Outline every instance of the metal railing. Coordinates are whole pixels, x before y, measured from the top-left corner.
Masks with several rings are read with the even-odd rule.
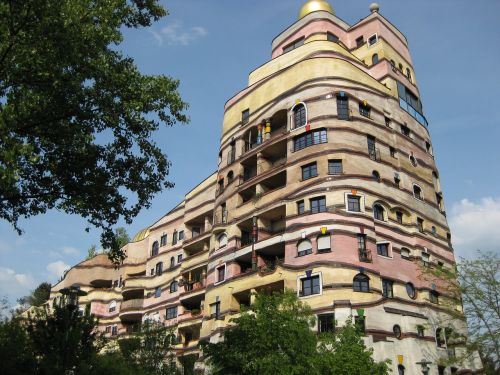
[[[371,251],[366,249],[358,249],[359,260],[362,262],[372,262],[372,258]]]

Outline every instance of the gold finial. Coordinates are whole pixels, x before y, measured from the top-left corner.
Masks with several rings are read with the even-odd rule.
[[[300,19],[313,12],[318,11],[325,11],[331,13],[331,14],[335,14],[333,7],[325,0],[309,0],[308,2],[303,5],[299,13],[299,19]]]

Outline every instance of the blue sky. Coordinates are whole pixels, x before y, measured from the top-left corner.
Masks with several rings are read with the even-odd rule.
[[[408,38],[424,106],[424,112],[428,120],[438,167],[440,171],[446,206],[457,254],[468,256],[478,248],[500,252],[500,64],[500,0],[463,1],[459,0],[380,0],[381,13],[402,31]],[[173,0],[163,2],[171,14],[146,30],[125,30],[125,40],[120,49],[133,58],[144,74],[167,74],[181,80],[181,93],[189,105],[190,124],[161,129],[153,138],[173,163],[169,177],[177,186],[155,197],[151,209],[143,210],[127,230],[131,236],[154,222],[178,203],[185,193],[216,169],[224,103],[246,85],[248,73],[270,59],[272,39],[296,20],[298,11],[305,0]],[[55,282],[64,269],[82,260],[91,244],[98,243],[99,231],[84,232],[86,221],[57,211],[22,221],[23,235],[19,237],[7,223],[0,221],[0,296],[8,296],[12,302],[43,281]],[[332,4],[340,18],[351,24],[368,15],[370,1],[353,0],[349,1],[331,0]]]

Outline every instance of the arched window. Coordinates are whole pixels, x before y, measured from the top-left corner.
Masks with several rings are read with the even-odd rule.
[[[175,257],[171,257],[170,260],[170,268],[173,268],[175,265]]]
[[[392,68],[395,69],[396,66],[395,61],[391,59],[390,62]]]
[[[411,154],[409,158],[411,163],[415,168],[417,166],[417,162],[416,158],[412,155]]]
[[[155,269],[155,274],[158,276],[162,275],[163,267],[163,262],[160,262],[156,264]]]
[[[378,63],[379,62],[379,58],[378,54],[373,54],[372,57],[372,64],[374,65]]]
[[[353,282],[353,291],[360,292],[369,292],[369,277],[363,274],[359,274],[354,277]]]
[[[374,219],[382,221],[384,221],[384,209],[381,205],[377,204],[373,206],[374,218]]]
[[[298,128],[306,125],[307,121],[307,113],[306,106],[302,103],[297,103],[293,108],[293,110],[294,128]]]
[[[233,171],[229,171],[229,173],[227,175],[227,183],[228,185],[233,181],[234,175]]]
[[[406,285],[406,290],[408,295],[411,299],[415,299],[416,297],[416,291],[414,285],[412,283],[408,282]]]
[[[411,253],[409,249],[405,248],[401,248],[400,253],[402,258],[405,259],[409,260],[410,258]]]
[[[372,172],[372,177],[375,181],[380,182],[381,178],[380,177],[380,173],[378,171],[374,170]]]
[[[418,185],[414,184],[413,187],[413,189],[414,197],[421,200],[423,199],[422,194],[422,190]]]
[[[227,237],[226,233],[222,233],[222,234],[218,236],[217,240],[218,246],[219,249],[227,246],[228,241],[228,237]]]
[[[411,72],[409,68],[406,68],[406,75],[407,79],[411,82],[412,76],[411,77]]]
[[[300,241],[297,246],[297,252],[298,250],[297,256],[304,256],[312,253],[312,245],[310,240],[307,239],[303,239],[305,240]]]
[[[403,66],[400,62],[398,66],[398,67],[401,72],[403,72]]]
[[[444,334],[444,332],[442,328],[437,328],[435,332],[436,345],[440,348],[444,348],[446,345]]]
[[[398,325],[394,325],[393,328],[393,332],[395,336],[397,339],[401,339],[402,335],[401,327]]]
[[[159,250],[159,246],[158,241],[155,241],[152,246],[151,255],[154,256],[158,255]]]
[[[170,285],[169,289],[170,293],[172,293],[177,292],[178,288],[178,282],[175,280],[173,280]]]
[[[115,301],[111,301],[108,307],[108,312],[110,313],[115,311],[116,310],[117,302]]]

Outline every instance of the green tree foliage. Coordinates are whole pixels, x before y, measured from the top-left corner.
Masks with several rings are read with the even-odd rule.
[[[30,375],[36,373],[36,360],[33,351],[32,343],[26,330],[17,318],[9,319],[5,318],[0,321],[0,359],[1,373],[5,375]]]
[[[28,296],[22,297],[17,301],[22,305],[35,306],[40,306],[48,300],[50,296],[51,284],[47,282],[43,282],[37,286]]]
[[[162,123],[169,125],[189,121],[184,113],[187,106],[178,93],[179,82],[165,75],[142,75],[130,57],[124,56],[117,47],[122,41],[124,28],[147,27],[167,13],[157,0],[0,0],[0,218],[10,222],[19,232],[18,219],[44,213],[53,208],[85,217],[90,224],[103,230],[101,237],[102,247],[111,249],[110,257],[117,262],[125,256],[119,251],[120,245],[111,228],[120,220],[130,223],[142,208],[148,207],[154,194],[174,184],[166,180],[170,163],[153,141],[152,135]]]
[[[97,255],[97,248],[95,244],[92,244],[88,250],[87,249],[87,253],[86,260],[87,260],[91,259]]]
[[[424,279],[432,281],[439,280],[445,298],[440,299],[440,304],[446,309],[453,319],[467,321],[468,332],[451,331],[447,333],[447,344],[449,348],[455,348],[456,356],[452,356],[448,361],[444,361],[443,365],[458,363],[462,364],[475,357],[478,351],[482,359],[486,374],[500,374],[500,257],[497,253],[479,251],[474,259],[460,259],[455,267],[440,266],[422,267],[422,275]],[[442,326],[448,326],[450,321],[442,322]]]
[[[270,295],[256,294],[254,303],[237,318],[233,320],[234,326],[223,332],[223,341],[216,343],[202,343],[204,355],[209,359],[214,374],[270,375],[329,374],[388,374],[388,367],[386,363],[375,363],[371,357],[371,351],[367,350],[359,333],[349,324],[336,335],[323,335],[319,337],[311,329],[315,319],[309,306],[299,301],[293,290]],[[352,366],[344,363],[348,359],[353,361]]]

